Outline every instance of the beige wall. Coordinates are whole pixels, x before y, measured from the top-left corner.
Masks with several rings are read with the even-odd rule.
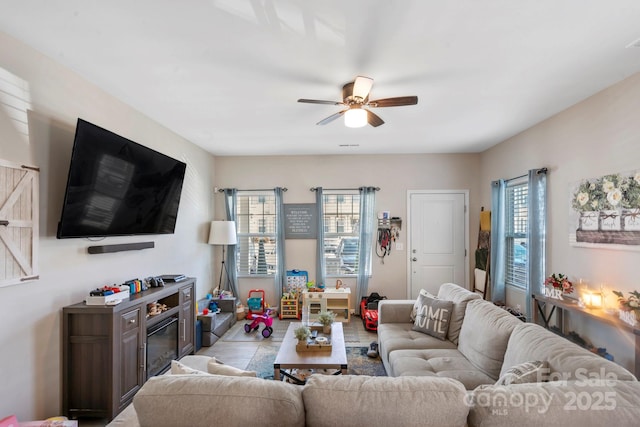
[[[247,189],[271,188],[281,186],[289,188],[284,197],[285,203],[314,203],[315,194],[309,188],[320,186],[324,188],[354,188],[367,185],[381,187],[380,191],[376,193],[376,211],[386,210],[405,221],[398,241],[404,243],[403,251],[394,251],[381,263],[379,258],[373,257],[373,273],[368,288],[390,298],[407,298],[407,190],[470,190],[470,247],[475,248],[477,238],[480,184],[477,179],[479,171],[479,154],[441,155],[416,155],[309,156],[242,157],[216,157],[215,183],[220,187]],[[315,240],[293,240],[286,240],[286,269],[308,270],[311,279],[315,279]],[[240,281],[240,296],[245,299],[250,289],[264,289],[270,304],[276,303],[272,295],[273,281],[242,277]],[[224,219],[223,195],[215,196],[216,219]],[[355,280],[343,280],[352,290],[355,295]],[[352,306],[356,303],[352,297]]]
[[[640,169],[640,74],[636,74],[504,142],[483,153],[481,157],[481,200],[486,204],[490,203],[489,181],[523,175],[529,168],[549,167],[548,182],[547,271],[567,274],[575,280],[582,278],[595,289],[603,282],[610,289],[627,291],[640,290],[637,269],[640,253],[628,250],[595,249],[570,246],[568,237],[569,227],[569,185],[583,178],[595,177],[610,173]],[[571,317],[570,328],[590,339],[599,347],[605,347],[616,356],[616,360],[628,368],[632,367],[632,354],[633,337],[629,334],[596,324],[576,315]],[[510,304],[523,303],[521,292],[509,292]],[[609,291],[606,301],[615,306],[615,298]]]
[[[0,158],[40,166],[40,280],[0,289],[0,311],[2,318],[0,333],[0,361],[3,383],[0,389],[0,417],[15,413],[20,420],[40,419],[61,413],[61,307],[80,301],[94,288],[107,284],[120,283],[133,278],[158,274],[179,272],[198,278],[198,291],[202,296],[210,284],[212,249],[205,243],[212,212],[211,196],[213,168],[212,156],[98,89],[75,74],[0,32],[0,67],[28,83],[32,104],[28,113],[29,137],[28,142],[19,135],[4,109],[0,108]],[[187,169],[175,235],[109,238],[97,243],[82,239],[56,240],[55,235],[63,198],[76,122],[78,116],[187,163]],[[155,249],[88,256],[86,247],[94,245],[154,241]]]

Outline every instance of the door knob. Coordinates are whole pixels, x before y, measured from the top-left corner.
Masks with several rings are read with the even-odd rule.
[[[416,262],[414,261],[417,261],[417,259],[418,258],[414,257],[413,256],[412,261]]]

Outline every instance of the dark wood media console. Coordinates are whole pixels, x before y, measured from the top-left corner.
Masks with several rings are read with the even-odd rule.
[[[68,306],[63,308],[63,414],[71,418],[92,417],[111,420],[128,405],[147,378],[147,331],[171,318],[177,319],[176,354],[178,358],[195,351],[195,278],[188,278],[176,283],[166,283],[164,287],[153,288],[134,295],[114,306],[103,306],[87,305],[83,302]],[[160,314],[147,317],[147,305],[154,302],[166,304],[168,309]]]

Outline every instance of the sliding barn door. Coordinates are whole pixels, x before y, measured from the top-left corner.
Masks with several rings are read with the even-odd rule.
[[[39,169],[27,166],[15,164],[0,159],[0,287],[11,285],[38,278],[38,246],[39,228],[38,207]]]

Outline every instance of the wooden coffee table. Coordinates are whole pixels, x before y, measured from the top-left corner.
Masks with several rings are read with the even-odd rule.
[[[284,339],[274,362],[274,380],[281,380],[281,374],[299,384],[304,384],[304,381],[297,378],[285,370],[298,369],[336,369],[335,375],[342,374],[347,375],[347,360],[345,344],[342,326],[342,322],[334,322],[332,326],[331,337],[331,351],[296,352],[296,348],[297,340],[294,335],[294,330],[302,325],[300,322],[291,322],[287,330]]]

